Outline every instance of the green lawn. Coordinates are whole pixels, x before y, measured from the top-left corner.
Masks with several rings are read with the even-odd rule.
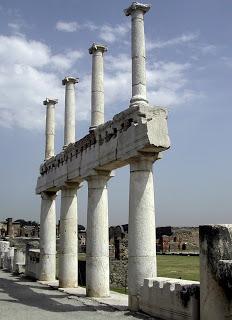
[[[161,255],[157,255],[157,260],[158,276],[162,277],[179,278],[187,280],[192,280],[199,281],[199,256],[177,256]]]

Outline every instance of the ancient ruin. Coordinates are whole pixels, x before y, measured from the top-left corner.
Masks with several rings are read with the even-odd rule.
[[[77,191],[82,181],[86,180],[88,185],[87,241],[86,246],[86,288],[87,296],[109,296],[109,257],[108,210],[107,181],[114,176],[113,170],[126,165],[130,164],[129,237],[129,268],[128,273],[129,307],[133,310],[138,310],[138,293],[145,277],[156,277],[155,227],[154,212],[153,163],[161,157],[160,153],[170,147],[167,126],[167,111],[162,108],[149,106],[146,94],[145,43],[144,32],[144,14],[150,9],[149,5],[133,3],[124,13],[132,18],[132,96],[129,108],[114,116],[112,120],[104,123],[104,97],[103,56],[107,50],[105,46],[94,43],[88,52],[92,55],[92,71],[91,124],[89,132],[85,137],[75,142],[75,128],[74,124],[75,104],[75,92],[74,86],[78,79],[71,77],[64,78],[63,83],[66,87],[65,96],[65,121],[64,146],[63,151],[58,154],[54,155],[54,116],[56,99],[47,99],[43,102],[47,109],[46,128],[45,161],[41,166],[36,191],[41,197],[40,262],[40,280],[51,281],[55,279],[56,242],[55,229],[56,214],[55,209],[55,203],[56,193],[61,189],[60,242],[59,269],[59,281],[60,287],[77,287]],[[141,242],[145,229],[147,237]]]
[[[111,121],[104,122],[104,54],[108,51],[105,45],[93,43],[89,51],[92,61],[91,121],[88,134],[76,141],[75,132],[75,87],[79,80],[74,77],[65,77],[62,82],[65,87],[64,141],[63,150],[56,154],[54,149],[55,129],[55,107],[58,102],[56,98],[46,98],[43,103],[46,109],[45,159],[40,168],[40,175],[37,180],[36,193],[41,196],[40,237],[40,248],[31,248],[29,242],[25,250],[10,245],[10,241],[0,241],[0,267],[11,272],[23,273],[46,283],[54,282],[58,278],[60,288],[76,288],[78,284],[78,214],[77,209],[78,191],[83,181],[87,181],[88,187],[87,235],[86,244],[86,296],[91,297],[106,297],[110,296],[109,277],[109,237],[107,181],[115,176],[114,170],[126,165],[130,166],[128,242],[128,308],[133,311],[142,311],[160,319],[169,320],[192,319],[211,320],[232,319],[232,225],[200,226],[200,267],[201,282],[157,277],[156,264],[156,237],[153,174],[153,164],[162,157],[162,152],[168,150],[170,146],[167,123],[167,112],[164,108],[150,105],[146,93],[146,84],[144,16],[150,9],[150,5],[134,2],[125,11],[125,16],[131,16],[132,66],[132,95],[128,109],[116,114]],[[56,237],[57,231],[55,202],[58,191],[61,191],[61,206],[59,230],[60,238],[59,251],[57,255]],[[8,235],[12,236],[12,221],[8,220]],[[57,274],[56,263],[57,256],[59,269]],[[181,242],[173,237],[172,242]],[[114,241],[119,240],[114,235]]]

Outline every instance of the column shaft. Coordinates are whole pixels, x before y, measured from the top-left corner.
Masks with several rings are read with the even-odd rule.
[[[147,99],[146,80],[146,60],[145,45],[144,22],[144,14],[150,9],[150,5],[134,2],[133,2],[131,6],[124,10],[126,16],[131,15],[131,41],[132,41],[131,45],[132,67],[132,97],[130,102],[131,106],[139,102],[148,103]]]
[[[99,125],[104,123],[104,68],[103,55],[106,50],[107,52],[107,48],[103,45],[93,44],[91,48],[89,49],[89,53],[92,54],[92,72],[91,95],[91,125],[90,129],[94,129],[95,128]]]
[[[42,103],[47,106],[46,113],[46,129],[45,134],[46,138],[45,143],[45,161],[49,159],[54,156],[54,146],[55,126],[55,104],[59,103],[57,99],[52,99],[46,98],[46,100]]]
[[[128,278],[129,300],[129,308],[132,310],[138,310],[138,295],[140,286],[143,284],[144,278],[156,277],[156,243],[154,205],[154,197],[153,176],[152,167],[154,159],[149,157],[150,158],[141,157],[130,164],[130,181],[129,204],[129,223],[128,246]]]
[[[49,104],[47,105],[46,116],[46,135],[45,154],[45,160],[46,160],[54,156],[54,144],[55,126],[55,105]]]
[[[132,30],[131,28],[132,46],[132,102],[137,101],[137,99],[142,99],[147,100],[146,83],[146,60],[145,47],[144,24],[144,16],[143,12],[138,10],[133,12],[132,17]]]
[[[87,225],[87,236],[86,259],[86,288],[87,296],[100,297],[109,296],[109,245],[108,222],[108,203],[107,182],[110,176],[97,175],[95,176],[91,176],[87,178],[88,184],[88,202]]]
[[[78,282],[78,232],[77,209],[77,187],[73,188],[65,188],[61,190],[61,205],[60,228],[60,241],[59,264],[59,287],[65,287],[67,288],[76,287]]]
[[[42,193],[41,196],[41,205],[40,228],[40,273],[39,280],[46,281],[54,281],[56,276],[56,219],[55,204],[55,200],[56,194]]]
[[[74,143],[76,139],[75,134],[75,107],[76,109],[75,102],[75,85],[79,80],[79,79],[71,77],[67,77],[62,80],[62,84],[66,86],[65,89],[65,112],[64,133],[64,148],[68,146],[70,143]]]

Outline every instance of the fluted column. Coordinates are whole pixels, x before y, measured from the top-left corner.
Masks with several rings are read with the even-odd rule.
[[[128,246],[128,280],[129,302],[129,308],[132,310],[138,310],[138,301],[139,287],[143,284],[144,278],[152,278],[156,276],[156,240],[155,217],[154,198],[153,175],[152,169],[153,163],[156,158],[146,156],[146,157],[141,156],[130,163],[130,180],[129,203],[129,223]]]
[[[76,141],[75,132],[75,110],[76,106],[75,99],[75,84],[79,82],[79,78],[70,77],[66,77],[62,80],[62,84],[65,85],[65,112],[64,133],[64,148],[66,148],[70,143],[74,143]]]
[[[104,172],[87,177],[88,185],[88,202],[87,225],[86,261],[86,290],[87,296],[94,297],[100,297],[109,296],[109,254],[108,207],[108,201],[107,182],[111,176],[110,177],[110,172]]]
[[[93,43],[93,44],[89,49],[89,53],[92,54],[92,73],[91,96],[91,125],[90,130],[94,129],[99,125],[104,123],[104,73],[103,54],[107,51],[107,47],[103,45]]]
[[[61,190],[61,204],[60,227],[60,241],[59,264],[59,287],[72,288],[77,287],[78,283],[78,224],[77,201],[77,189],[79,188],[79,184],[77,185],[73,185],[69,187],[63,187]]]
[[[131,16],[131,45],[132,67],[132,97],[130,102],[131,106],[139,102],[148,103],[147,99],[146,80],[146,57],[145,46],[144,23],[144,14],[150,9],[150,5],[136,2],[133,2],[131,6],[124,10],[126,16]]]
[[[54,156],[54,145],[55,125],[55,104],[59,103],[57,99],[52,99],[46,98],[46,100],[42,103],[47,106],[46,115],[46,130],[45,134],[46,138],[45,145],[45,161]]]
[[[40,228],[40,271],[39,280],[44,281],[54,281],[56,276],[56,218],[55,203],[56,193],[48,192],[41,192],[41,205]]]

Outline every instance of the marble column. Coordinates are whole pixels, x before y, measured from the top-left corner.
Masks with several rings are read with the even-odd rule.
[[[56,218],[55,203],[56,193],[50,192],[41,192],[41,205],[40,228],[40,271],[39,280],[44,281],[54,281],[56,276]]]
[[[75,84],[79,82],[79,78],[70,77],[66,77],[62,80],[62,84],[65,85],[65,113],[64,134],[64,150],[70,143],[74,143],[76,141],[75,134]]]
[[[47,106],[46,115],[46,130],[45,134],[46,138],[45,145],[45,161],[54,156],[54,145],[55,125],[55,104],[59,103],[57,99],[52,99],[46,98],[46,100],[42,103]]]
[[[154,157],[142,156],[130,162],[130,180],[129,203],[129,219],[128,242],[128,280],[129,308],[134,311],[138,310],[138,297],[140,286],[143,284],[144,278],[152,278],[156,276],[156,238],[155,217],[154,198],[153,175],[152,166],[153,168]]]
[[[111,176],[109,172],[103,172],[98,174],[87,177],[88,185],[88,201],[87,224],[86,262],[86,290],[87,296],[94,297],[105,297],[109,296],[109,242],[108,209],[108,201],[107,182]]]
[[[93,44],[89,49],[89,53],[92,54],[92,73],[91,96],[91,125],[90,130],[94,129],[99,125],[104,123],[104,75],[103,54],[107,51],[107,47],[103,45],[93,43]]]
[[[61,204],[60,227],[60,241],[59,264],[59,287],[68,288],[72,288],[77,287],[78,283],[78,225],[77,202],[77,189],[79,188],[79,184],[77,185],[73,185],[69,187],[63,187],[61,190]]]
[[[131,41],[132,41],[131,45],[132,65],[132,97],[130,103],[131,107],[139,102],[148,103],[147,99],[146,84],[146,59],[145,46],[144,23],[144,14],[150,9],[150,5],[136,2],[133,2],[131,6],[123,11],[127,17],[131,15]]]

